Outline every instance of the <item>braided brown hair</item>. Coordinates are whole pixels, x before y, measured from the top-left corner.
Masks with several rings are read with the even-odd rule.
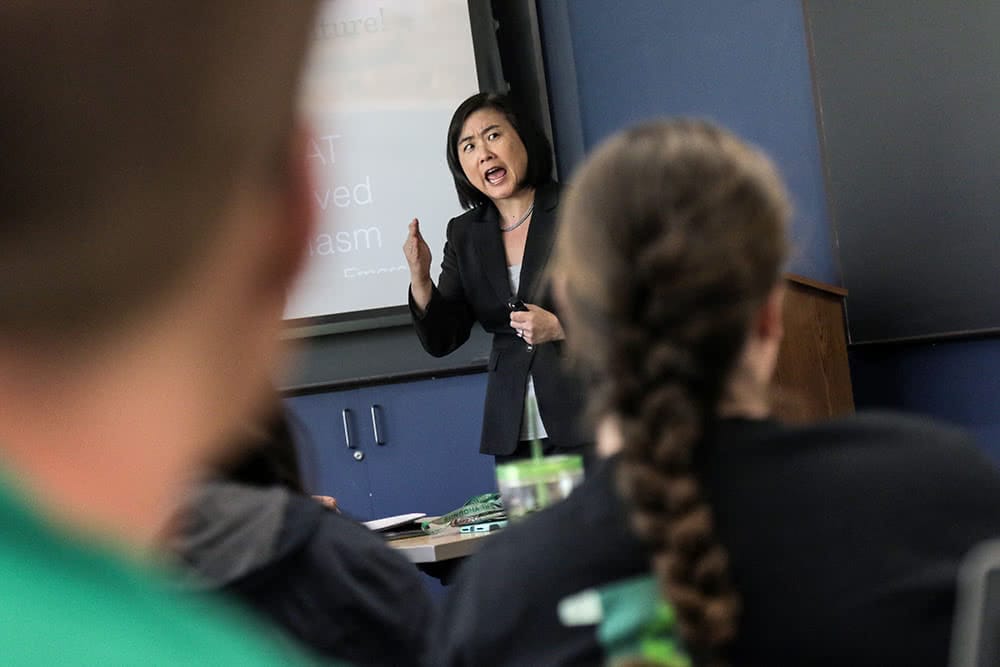
[[[752,318],[777,284],[786,253],[785,229],[789,215],[788,197],[776,171],[768,159],[727,132],[703,121],[654,121],[619,134],[602,146],[581,169],[563,207],[555,271],[563,280],[569,348],[591,382],[590,415],[595,421],[612,416],[619,426],[623,444],[617,482],[629,507],[633,529],[653,549],[652,564],[663,594],[675,609],[682,639],[698,665],[725,665],[727,647],[737,631],[741,600],[730,579],[727,553],[714,534],[712,512],[694,466],[695,451],[715,417],[718,405],[743,348]]]

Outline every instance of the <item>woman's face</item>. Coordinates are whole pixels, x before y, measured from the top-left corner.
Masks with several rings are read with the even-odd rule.
[[[459,135],[457,152],[463,171],[470,183],[493,201],[510,197],[520,190],[527,171],[528,158],[526,149],[520,137],[502,112],[491,108],[483,108],[471,114],[466,120]]]

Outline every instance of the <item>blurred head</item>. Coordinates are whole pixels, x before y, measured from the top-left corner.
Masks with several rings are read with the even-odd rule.
[[[288,416],[277,399],[271,410],[243,428],[239,434],[231,452],[210,466],[209,474],[219,480],[257,487],[280,486],[301,494],[305,493],[297,451]]]
[[[551,180],[552,164],[551,146],[544,134],[530,119],[527,114],[517,112],[508,96],[489,93],[480,93],[467,99],[456,109],[449,126],[447,142],[447,161],[455,182],[456,189],[462,208],[470,208],[491,201],[509,197],[527,187],[536,187]]]
[[[135,412],[118,425],[145,418],[152,439],[159,428],[177,444],[214,439],[265,392],[279,346],[277,334],[287,290],[300,265],[311,221],[303,137],[297,128],[296,91],[316,2],[305,1],[249,0],[66,3],[53,0],[11,0],[0,5],[0,173],[0,367],[4,376],[0,384],[14,394],[46,379],[53,394],[62,380],[102,377],[126,398],[135,384]]]
[[[703,121],[652,122],[617,134],[597,150],[581,168],[561,209],[556,266],[572,353],[592,382],[591,415],[600,421],[614,420],[622,446],[619,487],[632,508],[633,528],[655,548],[654,567],[677,613],[683,637],[696,656],[718,658],[735,632],[739,603],[728,577],[726,554],[712,534],[711,514],[692,468],[693,452],[716,414],[731,380],[747,358],[771,353],[780,337],[780,275],[786,253],[787,195],[775,168],[764,155],[727,132]]]

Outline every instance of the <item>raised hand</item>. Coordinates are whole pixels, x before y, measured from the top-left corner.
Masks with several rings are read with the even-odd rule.
[[[418,219],[414,218],[409,225],[407,238],[402,247],[409,266],[412,280],[430,282],[431,251],[420,232]]]
[[[429,247],[420,232],[418,219],[414,218],[409,225],[407,237],[403,245],[403,251],[407,261],[411,277],[411,291],[417,306],[422,310],[426,309],[432,295],[433,283],[430,276],[431,252]]]

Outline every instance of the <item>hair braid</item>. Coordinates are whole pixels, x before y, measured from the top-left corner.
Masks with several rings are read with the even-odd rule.
[[[713,514],[696,468],[696,450],[710,429],[727,382],[743,348],[750,319],[778,279],[785,252],[784,235],[787,201],[778,177],[767,160],[734,137],[704,122],[658,122],[621,134],[596,153],[580,173],[565,207],[557,264],[565,279],[571,350],[591,375],[591,415],[596,419],[615,416],[623,444],[617,479],[619,491],[628,503],[633,531],[653,548],[652,565],[664,596],[674,606],[682,638],[698,665],[725,665],[727,647],[739,629],[740,598],[730,578],[728,553],[715,534]]]

